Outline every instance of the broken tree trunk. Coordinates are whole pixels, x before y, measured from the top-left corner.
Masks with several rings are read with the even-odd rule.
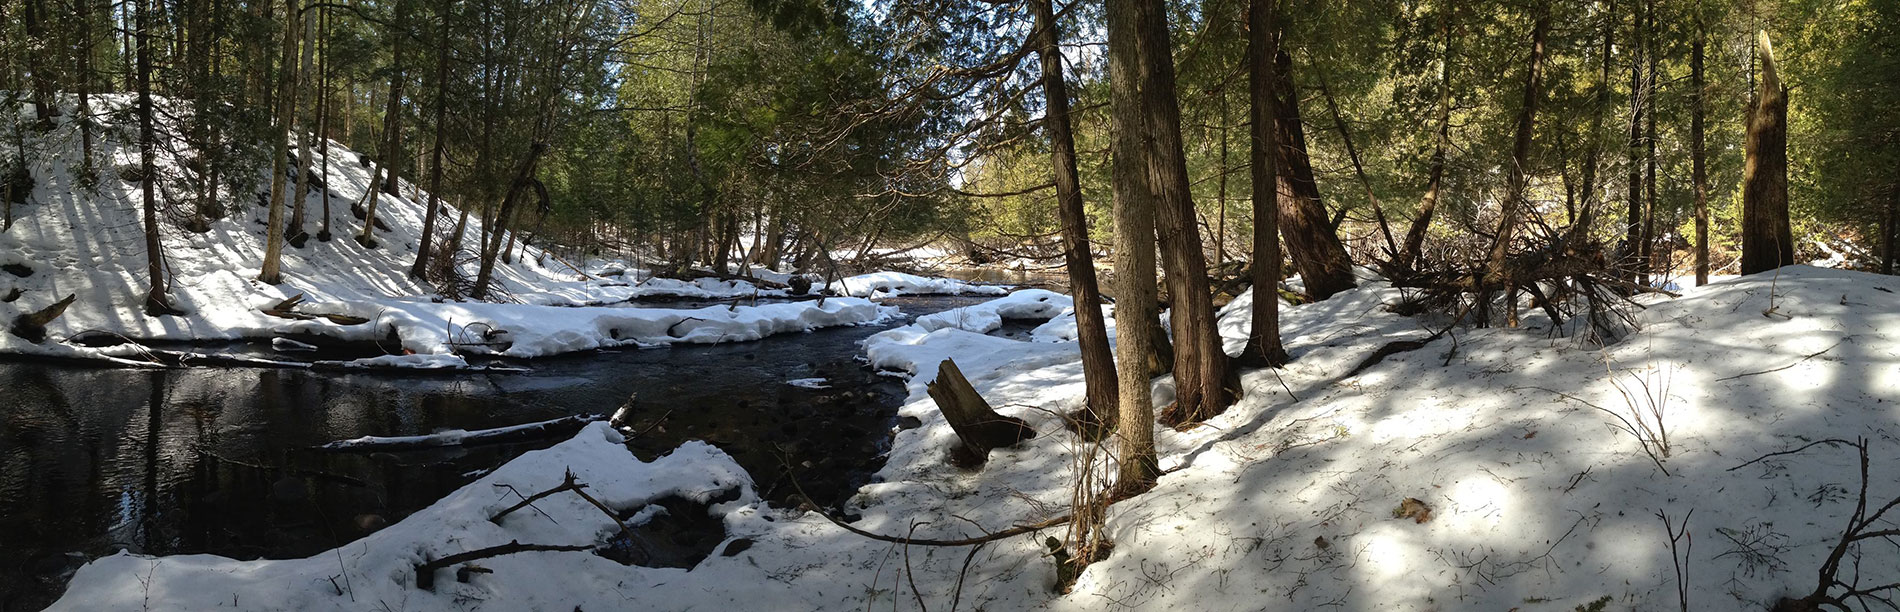
[[[67,308],[76,298],[76,294],[69,294],[68,296],[53,304],[39,311],[30,313],[23,313],[15,317],[9,330],[12,334],[35,344],[42,343],[46,337],[46,325],[63,314]]]
[[[951,452],[951,462],[960,467],[973,468],[982,466],[992,449],[1011,446],[1036,436],[1036,432],[1023,419],[997,414],[979,394],[950,359],[946,359],[939,364],[937,379],[927,384],[927,390],[961,441]]]
[[[1788,207],[1787,123],[1788,92],[1781,87],[1771,45],[1765,32],[1758,32],[1762,77],[1755,106],[1751,111],[1746,129],[1745,156],[1742,184],[1743,202],[1741,274],[1746,275],[1772,270],[1795,262]]]

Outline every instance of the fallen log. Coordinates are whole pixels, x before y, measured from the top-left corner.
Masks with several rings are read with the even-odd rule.
[[[15,317],[9,329],[10,333],[35,344],[44,342],[46,335],[46,325],[61,316],[68,307],[76,300],[76,294],[69,294],[68,296],[45,308],[31,313],[23,313]]]
[[[339,325],[357,325],[367,323],[371,320],[364,317],[352,315],[325,313],[313,313],[299,312],[294,309],[306,298],[302,292],[269,307],[260,309],[264,314],[281,318],[296,320],[312,320],[318,318],[323,318]]]
[[[1023,419],[997,414],[967,380],[951,359],[945,359],[940,363],[936,380],[927,384],[927,391],[958,436],[960,443],[951,449],[950,463],[965,468],[978,468],[985,462],[990,450],[1012,446],[1038,435]]]
[[[463,447],[526,441],[550,437],[571,435],[589,423],[604,419],[604,415],[589,414],[568,416],[544,421],[476,431],[452,430],[418,436],[368,436],[330,442],[311,449],[326,452],[381,452],[419,450],[455,446]]]

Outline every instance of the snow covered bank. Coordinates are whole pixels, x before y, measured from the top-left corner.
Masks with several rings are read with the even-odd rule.
[[[1010,292],[1007,287],[977,284],[949,278],[927,277],[892,271],[885,271],[849,277],[835,281],[830,286],[831,290],[839,294],[859,297],[878,298],[906,295],[1004,295]]]
[[[110,557],[87,566],[57,609],[136,607],[194,609],[209,607],[351,609],[379,600],[407,609],[450,610],[472,601],[508,609],[701,609],[739,605],[780,609],[951,608],[1097,610],[1107,605],[1137,609],[1568,610],[1608,597],[1614,609],[1676,609],[1675,563],[1658,511],[1687,524],[1696,544],[1685,570],[1692,609],[1765,609],[1777,596],[1812,591],[1815,570],[1853,509],[1859,474],[1852,451],[1825,445],[1751,464],[1752,459],[1826,438],[1871,438],[1874,503],[1899,495],[1900,441],[1889,434],[1900,420],[1900,279],[1802,267],[1697,288],[1645,311],[1646,330],[1605,350],[1546,335],[1533,314],[1526,328],[1469,330],[1396,355],[1353,377],[1345,373],[1391,340],[1423,338],[1423,323],[1382,310],[1400,292],[1375,280],[1326,301],[1285,309],[1283,334],[1296,361],[1282,370],[1244,372],[1245,400],[1201,428],[1156,433],[1166,474],[1154,491],[1111,507],[1105,529],[1117,546],[1064,596],[1049,591],[1055,572],[1039,541],[1061,529],[991,544],[972,557],[968,548],[899,547],[846,533],[813,514],[760,508],[750,494],[718,508],[733,540],[691,571],[627,568],[584,553],[534,553],[482,562],[497,571],[431,594],[413,589],[410,567],[420,559],[505,542],[594,543],[610,528],[602,518],[560,500],[556,524],[512,517],[495,527],[482,514],[515,501],[489,484],[499,478],[525,491],[553,485],[566,465],[630,505],[658,494],[614,484],[620,473],[642,478],[672,458],[641,467],[593,426],[555,452],[512,463],[426,512],[357,543],[306,560],[241,563],[206,557]],[[866,345],[874,363],[915,373],[903,413],[922,424],[897,433],[889,463],[850,503],[861,530],[923,538],[966,537],[1063,514],[1079,444],[1053,416],[1080,405],[1081,371],[1071,343],[1015,341],[957,329],[908,326]],[[922,389],[942,358],[953,358],[998,412],[1023,418],[1044,434],[1018,447],[997,450],[981,473],[962,472],[943,463],[952,434]],[[1656,390],[1671,448],[1659,467],[1608,411],[1628,411],[1618,387],[1641,389]],[[1900,552],[1870,541],[1861,568],[1864,585],[1900,580]],[[1244,301],[1225,311],[1221,328],[1231,342],[1246,336]],[[1431,507],[1428,520],[1393,517],[1407,497]],[[697,478],[653,483],[651,489],[716,489]],[[357,599],[330,586],[328,578],[348,572]],[[711,455],[709,448],[690,444],[674,455]],[[1170,381],[1156,381],[1158,400],[1168,399]]]
[[[242,562],[206,554],[154,559],[125,554],[100,559],[82,568],[53,610],[203,610],[229,606],[241,609],[346,610],[376,609],[378,600],[396,609],[456,609],[468,601],[497,600],[507,609],[613,609],[627,605],[624,597],[640,595],[687,576],[683,570],[625,566],[589,552],[530,552],[484,559],[477,563],[495,573],[475,575],[468,584],[455,581],[452,570],[443,570],[434,593],[415,588],[415,565],[450,555],[516,541],[528,544],[596,546],[619,530],[614,520],[576,495],[556,495],[535,501],[536,512],[523,510],[492,523],[488,517],[520,500],[510,490],[530,494],[557,486],[570,469],[592,497],[617,510],[638,511],[663,498],[677,495],[702,503],[730,497],[710,507],[735,532],[756,532],[765,521],[748,475],[724,453],[704,443],[689,443],[649,464],[637,460],[622,444],[624,438],[605,423],[594,423],[572,439],[545,450],[528,453],[402,521],[342,549],[303,559]]]
[[[0,332],[0,352],[79,358],[126,356],[137,349],[101,350],[57,344],[85,331],[143,341],[265,340],[289,331],[327,336],[379,339],[393,329],[410,351],[431,354],[452,353],[448,339],[467,323],[489,322],[515,335],[513,356],[536,356],[619,344],[748,340],[773,333],[871,321],[881,316],[871,305],[851,301],[827,302],[827,306],[779,306],[719,315],[703,310],[671,314],[579,309],[574,313],[548,307],[607,304],[656,297],[706,299],[783,296],[785,292],[738,280],[701,279],[689,281],[590,274],[536,247],[516,244],[517,260],[496,265],[495,292],[502,303],[438,303],[432,288],[407,275],[422,235],[427,194],[405,180],[399,195],[382,194],[377,207],[376,248],[366,248],[351,238],[364,224],[351,214],[351,204],[364,198],[370,176],[358,153],[331,142],[329,159],[313,156],[329,187],[327,212],[322,188],[304,194],[305,232],[328,228],[337,236],[331,241],[311,240],[283,249],[284,284],[268,285],[257,281],[265,251],[269,169],[260,170],[250,190],[224,194],[225,216],[210,220],[207,232],[195,233],[170,222],[161,224],[161,239],[174,302],[188,314],[174,317],[146,317],[140,309],[148,283],[138,184],[117,180],[114,169],[137,160],[136,144],[104,137],[97,153],[102,180],[90,188],[75,179],[78,141],[70,113],[58,117],[39,145],[54,153],[27,160],[35,185],[24,205],[14,207],[15,225],[0,237],[0,323],[76,294],[76,302],[48,327],[50,340],[40,345]],[[321,322],[291,322],[260,311],[301,293],[305,312],[358,314],[377,323],[356,330]],[[191,171],[168,153],[158,158],[161,175],[191,177]],[[128,95],[95,96],[96,112],[106,114],[128,103]],[[483,232],[478,219],[470,221],[460,242],[467,249],[477,244]],[[456,367],[454,363],[356,363],[351,367],[400,366]],[[188,215],[189,202],[173,202],[177,215]],[[473,278],[473,264],[464,264],[459,274]]]
[[[715,306],[687,310],[677,309],[598,307],[561,307],[489,303],[439,303],[423,300],[390,300],[307,304],[302,310],[363,317],[372,322],[358,325],[339,325],[323,319],[282,323],[273,332],[315,335],[342,341],[371,341],[394,334],[405,350],[420,354],[495,354],[508,357],[529,358],[618,346],[657,346],[678,343],[713,343],[750,341],[777,334],[808,331],[827,327],[876,323],[896,315],[897,309],[857,298],[832,299],[733,307]]]

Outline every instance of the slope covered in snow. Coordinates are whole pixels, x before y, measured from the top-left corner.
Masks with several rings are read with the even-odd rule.
[[[358,153],[332,142],[328,159],[313,154],[312,162],[326,168],[330,199],[327,221],[321,188],[305,194],[305,230],[314,236],[326,223],[336,237],[284,248],[282,285],[258,282],[265,249],[269,170],[261,171],[254,190],[220,198],[227,213],[198,234],[173,221],[189,216],[191,197],[168,184],[160,193],[171,203],[160,233],[173,302],[188,314],[148,318],[139,309],[148,284],[139,183],[120,180],[120,168],[136,167],[137,143],[103,138],[96,153],[100,179],[89,188],[77,179],[78,137],[69,113],[39,139],[52,154],[28,159],[35,185],[12,228],[0,234],[0,297],[0,323],[47,306],[72,293],[78,299],[48,327],[49,342],[37,344],[0,332],[0,352],[85,356],[136,353],[131,347],[103,351],[58,343],[90,330],[143,341],[210,341],[271,338],[283,331],[378,338],[395,331],[406,350],[429,354],[456,352],[463,329],[506,329],[516,337],[509,355],[528,357],[634,342],[749,340],[772,333],[875,320],[885,312],[859,300],[735,310],[728,316],[705,310],[679,312],[556,308],[617,303],[643,297],[740,298],[784,296],[784,290],[762,289],[744,281],[643,279],[638,269],[614,276],[592,276],[540,248],[516,246],[517,261],[496,266],[498,303],[441,303],[432,288],[407,275],[421,239],[427,195],[405,180],[399,196],[380,195],[375,249],[352,240],[364,223],[351,213],[351,204],[364,198],[371,171]],[[261,311],[299,294],[302,312],[355,315],[372,319],[369,325],[337,326],[318,321],[293,322]],[[169,154],[158,156],[161,176],[183,176],[191,171]],[[482,229],[478,216],[470,219],[462,240],[465,251],[478,245]],[[456,211],[445,206],[437,226],[440,237],[453,232]],[[95,96],[103,111],[130,103],[128,95]],[[461,274],[474,277],[473,254],[462,254]]]
[[[1811,592],[1816,571],[1846,523],[1861,483],[1853,450],[1825,443],[1794,454],[1754,459],[1827,439],[1870,439],[1873,506],[1899,495],[1900,439],[1900,279],[1799,266],[1700,288],[1647,308],[1642,332],[1603,350],[1537,328],[1462,330],[1352,375],[1347,373],[1389,341],[1426,337],[1421,322],[1382,310],[1400,291],[1376,280],[1322,302],[1286,309],[1284,334],[1295,361],[1283,370],[1244,373],[1245,399],[1195,430],[1157,432],[1165,474],[1155,490],[1111,507],[1105,528],[1116,544],[1111,557],[1087,568],[1070,594],[1053,594],[1054,570],[1040,537],[1064,535],[1060,527],[982,547],[896,546],[847,533],[812,512],[762,507],[750,492],[716,509],[731,540],[690,571],[624,567],[585,553],[532,553],[484,564],[497,572],[421,592],[407,567],[416,560],[504,542],[601,542],[603,524],[559,503],[560,528],[525,519],[488,525],[480,514],[512,500],[485,483],[508,478],[522,491],[558,485],[561,465],[599,470],[582,475],[628,509],[680,484],[617,481],[612,469],[643,475],[597,424],[568,443],[514,464],[391,529],[310,560],[249,563],[202,557],[102,559],[81,570],[58,610],[149,605],[149,609],[268,608],[352,609],[377,600],[406,609],[459,609],[471,601],[513,609],[595,607],[678,610],[765,604],[778,609],[1102,609],[1569,610],[1608,598],[1612,609],[1678,609],[1676,561],[1681,560],[1691,609],[1766,609],[1779,596]],[[891,335],[868,346],[882,365],[916,372],[903,413],[922,425],[898,432],[887,467],[851,503],[857,528],[895,536],[959,538],[1064,514],[1081,448],[1055,415],[1078,407],[1082,387],[1073,344],[997,338],[951,327]],[[941,358],[953,358],[998,411],[1025,419],[1043,435],[1014,448],[997,450],[981,472],[961,471],[943,462],[953,435],[922,389]],[[1864,586],[1900,579],[1900,549],[1869,541],[1859,569]],[[1670,447],[1653,460],[1622,423],[1653,399],[1663,410],[1648,417]],[[1687,556],[1673,556],[1661,512],[1694,540]],[[1233,340],[1245,338],[1245,316],[1230,308],[1221,328]],[[1394,516],[1408,497],[1431,508],[1427,520]],[[327,577],[348,574],[356,597],[332,587]],[[1171,394],[1165,377],[1155,384],[1159,402]],[[719,459],[706,455],[703,468],[720,475]]]

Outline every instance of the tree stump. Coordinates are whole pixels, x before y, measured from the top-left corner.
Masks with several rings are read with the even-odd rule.
[[[39,311],[17,315],[12,322],[9,330],[12,334],[35,344],[41,344],[46,338],[46,325],[63,314],[69,305],[75,301],[77,294],[69,294],[67,297]]]
[[[940,363],[936,380],[927,384],[927,390],[959,438],[961,443],[951,449],[950,462],[960,467],[975,468],[982,466],[992,449],[1011,446],[1036,436],[1034,429],[1021,419],[996,413],[978,393],[949,358]]]

